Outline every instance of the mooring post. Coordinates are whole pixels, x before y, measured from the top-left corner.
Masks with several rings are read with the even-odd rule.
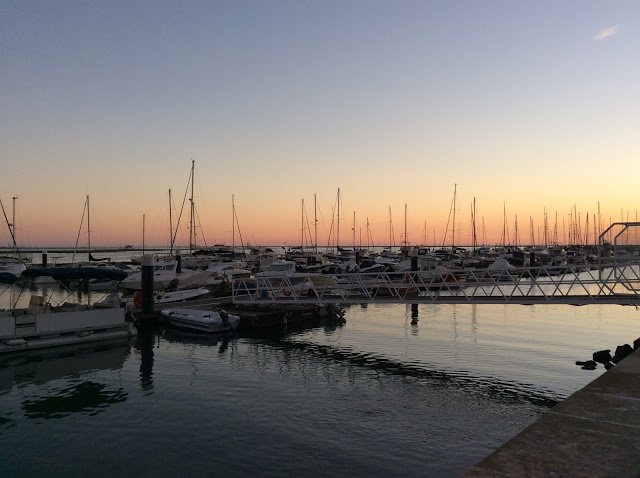
[[[48,254],[46,250],[45,250],[43,251],[42,252],[42,267],[45,268],[48,266]]]
[[[418,266],[418,250],[416,247],[412,247],[409,252],[410,258],[410,266],[412,278],[414,282],[418,280],[416,274],[419,269]],[[415,326],[418,322],[418,303],[411,304],[411,324]]]
[[[152,318],[154,314],[153,284],[154,264],[153,255],[144,255],[142,260],[141,275],[141,317],[144,319]]]
[[[177,249],[175,257],[176,259],[176,273],[178,273],[178,274],[182,272],[182,264],[181,251]]]
[[[410,267],[412,272],[414,272],[418,271],[418,249],[414,247],[412,247],[409,252],[410,258]]]

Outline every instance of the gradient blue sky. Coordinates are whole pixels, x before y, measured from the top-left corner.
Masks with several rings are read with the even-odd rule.
[[[403,227],[404,204],[408,204],[408,241],[420,242],[426,220],[429,239],[442,240],[455,184],[458,188],[458,227],[462,237],[469,237],[470,205],[474,196],[490,242],[501,239],[504,204],[512,224],[517,213],[522,236],[529,237],[529,217],[540,228],[544,211],[566,219],[574,205],[582,215],[595,214],[600,201],[603,218],[634,217],[638,206],[640,95],[640,3],[633,1],[216,1],[199,2],[125,1],[0,2],[0,155],[1,159],[0,196],[10,216],[11,196],[18,196],[18,241],[24,245],[74,244],[86,195],[91,196],[92,244],[140,244],[143,214],[148,242],[168,243],[168,188],[172,188],[179,208],[193,158],[196,163],[196,203],[206,242],[231,243],[231,197],[234,193],[243,239],[260,243],[300,243],[300,204],[303,197],[312,222],[314,193],[321,211],[320,244],[326,241],[337,189],[341,187],[343,219],[341,243],[350,243],[354,210],[359,232],[369,219],[373,236],[387,244],[390,206],[398,244]],[[2,244],[9,242],[6,227],[1,227]]]

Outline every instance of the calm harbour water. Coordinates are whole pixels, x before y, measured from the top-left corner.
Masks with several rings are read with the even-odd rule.
[[[410,306],[388,305],[347,308],[343,325],[283,330],[252,336],[213,337],[167,329],[141,335],[134,341],[52,350],[38,354],[0,357],[0,476],[63,476],[67,475],[118,476],[457,476],[534,421],[543,411],[597,377],[604,370],[586,371],[574,365],[576,360],[589,360],[593,351],[631,342],[640,335],[640,313],[635,308],[616,306],[447,306],[419,305],[417,324],[412,324]]]

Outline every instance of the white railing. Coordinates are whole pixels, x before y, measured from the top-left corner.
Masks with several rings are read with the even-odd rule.
[[[544,303],[585,304],[602,303],[640,305],[640,256],[619,258],[615,257],[600,260],[598,264],[526,267],[500,271],[490,271],[486,269],[460,269],[445,271],[417,271],[398,273],[355,273],[330,275],[301,273],[285,276],[264,276],[254,279],[235,280],[233,287],[233,302],[239,304],[284,304],[307,303],[319,304],[338,303],[342,304],[383,302],[404,303],[500,303],[529,304]]]

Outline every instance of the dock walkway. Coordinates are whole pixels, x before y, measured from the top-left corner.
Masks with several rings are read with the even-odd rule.
[[[605,373],[551,409],[526,429],[463,474],[464,478],[481,477],[552,477],[556,478],[573,477],[640,477],[640,348]]]

